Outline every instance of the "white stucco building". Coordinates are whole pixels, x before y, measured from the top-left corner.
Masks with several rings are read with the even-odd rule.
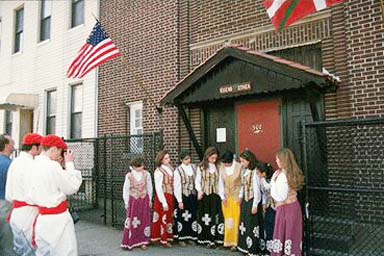
[[[63,1],[0,1],[0,133],[10,133],[15,140],[18,147],[25,133],[30,132],[38,132],[44,135],[51,133],[68,138],[88,138],[95,137],[97,133],[97,76],[96,71],[92,71],[82,79],[68,79],[65,74],[69,66],[88,37],[95,23],[95,19],[98,15],[99,5],[99,0],[67,0]]]

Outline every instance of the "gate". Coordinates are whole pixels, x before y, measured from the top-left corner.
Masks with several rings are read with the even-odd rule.
[[[82,172],[83,182],[78,192],[69,198],[71,208],[78,212],[80,219],[103,224],[109,224],[118,227],[122,227],[125,219],[125,209],[123,199],[123,186],[126,174],[129,170],[129,161],[135,157],[142,157],[145,163],[146,169],[152,173],[154,170],[154,162],[157,151],[162,149],[163,141],[162,131],[156,133],[139,135],[121,136],[106,135],[102,137],[90,139],[67,140],[68,148],[75,154],[75,167]]]
[[[106,136],[102,138],[98,138],[98,145],[97,160],[98,169],[97,190],[99,205],[103,205],[104,224],[110,224],[117,227],[123,227],[125,219],[125,209],[124,202],[122,197],[123,193],[123,187],[125,176],[129,170],[129,164],[130,160],[136,157],[140,157],[144,159],[146,169],[152,174],[154,170],[154,162],[157,151],[161,150],[163,144],[161,132],[152,134],[121,136]]]
[[[75,157],[75,168],[80,171],[82,174],[83,181],[77,193],[69,197],[70,207],[73,210],[79,213],[81,219],[95,222],[102,223],[102,218],[97,199],[97,179],[98,175],[97,162],[97,139],[94,138],[90,139],[78,139],[66,140],[69,150],[71,150]]]
[[[303,125],[303,168],[306,178],[306,196],[308,207],[305,229],[306,255],[341,255],[384,255],[384,198],[384,118],[378,119],[362,119],[342,121],[317,122]]]

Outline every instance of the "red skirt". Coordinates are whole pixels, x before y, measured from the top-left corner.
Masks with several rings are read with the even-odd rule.
[[[174,198],[172,194],[164,193],[169,208],[168,211],[164,211],[161,203],[156,194],[155,198],[153,211],[152,232],[152,236],[151,241],[160,241],[160,243],[164,244],[168,242],[173,241],[173,225],[174,217],[173,219],[174,205]]]

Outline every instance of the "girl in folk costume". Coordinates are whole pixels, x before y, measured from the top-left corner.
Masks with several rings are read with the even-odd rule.
[[[130,163],[132,167],[130,172],[126,174],[123,190],[123,195],[126,211],[126,219],[123,234],[123,238],[121,248],[130,250],[135,247],[141,246],[143,250],[147,249],[147,246],[150,242],[150,227],[151,221],[150,217],[152,193],[153,189],[150,173],[144,169],[144,162],[142,158],[135,158]]]
[[[303,220],[301,208],[297,198],[297,192],[304,186],[304,176],[301,170],[298,166],[291,150],[284,148],[277,152],[276,157],[276,161],[279,168],[273,175],[271,181],[271,195],[276,203],[276,215],[272,247],[272,256],[289,255],[302,255]]]
[[[272,242],[276,210],[274,200],[272,199],[270,191],[271,191],[271,186],[270,182],[273,172],[272,166],[270,164],[260,163],[257,168],[259,174],[262,194],[262,200],[264,215],[264,225],[266,245],[267,250],[270,252],[272,251]]]
[[[241,209],[241,223],[239,229],[239,241],[238,250],[249,255],[268,255],[265,248],[263,221],[263,212],[261,198],[261,194],[260,179],[256,170],[256,156],[250,151],[246,150],[240,154],[240,161],[244,171],[242,175],[242,185],[240,193],[240,197],[242,198]]]
[[[186,245],[184,241],[187,240],[192,241],[197,239],[197,220],[196,222],[197,214],[197,193],[194,186],[196,174],[196,170],[195,166],[191,164],[191,156],[186,152],[181,152],[180,157],[182,161],[181,165],[177,167],[174,173],[174,192],[178,205],[176,208],[175,215],[176,221],[174,233],[174,237],[178,238],[180,246],[184,246]]]
[[[229,247],[233,251],[235,251],[238,243],[238,236],[240,217],[240,200],[241,174],[242,170],[241,165],[234,160],[233,153],[227,150],[222,156],[221,160],[223,164],[220,167],[219,194],[221,198],[222,202],[222,209],[224,217],[225,226],[224,243],[224,247]]]
[[[156,167],[157,167],[154,173],[154,178],[156,194],[154,204],[153,214],[152,233],[152,241],[159,241],[165,247],[172,247],[171,243],[169,243],[173,241],[173,217],[174,207],[173,184],[173,170],[171,164],[169,153],[166,151],[160,151],[157,155],[155,161]]]
[[[224,227],[220,196],[218,194],[219,173],[218,152],[214,147],[209,147],[205,152],[203,160],[199,165],[197,170],[195,186],[198,193],[198,226],[197,224],[198,240],[198,244],[207,244],[207,248],[215,248],[217,244],[222,244],[223,242]]]

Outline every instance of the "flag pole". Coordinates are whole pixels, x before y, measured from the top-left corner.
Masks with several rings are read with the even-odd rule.
[[[144,93],[146,98],[154,105],[158,113],[161,114],[163,110],[162,107],[158,106],[154,101],[153,99],[149,94],[143,82],[142,81],[136,74],[134,66],[127,61],[127,60],[122,53],[121,56],[124,64],[128,67],[128,73],[131,74],[132,74],[134,84],[135,83],[137,83]]]
[[[152,103],[155,107],[158,113],[161,114],[163,110],[162,107],[158,106],[150,96],[147,91],[143,82],[138,78],[133,69],[134,69],[133,65],[130,64],[121,52],[121,56],[123,60],[123,62],[128,68],[128,73],[131,73],[133,77],[133,82],[138,84],[140,88],[141,88],[145,95]],[[97,22],[101,24],[101,23],[92,11],[92,15]]]

